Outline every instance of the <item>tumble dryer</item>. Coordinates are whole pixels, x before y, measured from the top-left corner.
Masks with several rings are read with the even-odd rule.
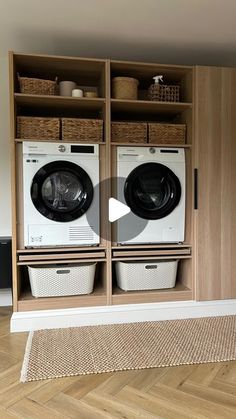
[[[40,142],[23,142],[23,200],[24,222],[24,247],[95,245],[99,243],[99,195],[98,188],[94,188],[99,182],[99,146],[90,144],[67,144]],[[88,215],[92,223],[87,220]]]
[[[121,218],[117,222],[117,242],[121,244],[127,244],[134,243],[138,244],[147,243],[175,243],[184,241],[185,219],[185,153],[184,149],[177,148],[143,147],[117,147],[117,199],[127,205],[131,210],[130,214]]]

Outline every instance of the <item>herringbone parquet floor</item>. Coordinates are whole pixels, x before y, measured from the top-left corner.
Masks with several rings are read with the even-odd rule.
[[[0,307],[0,419],[17,418],[32,419],[36,418],[45,419],[63,418],[90,419],[114,418],[133,419],[165,418],[172,419],[201,419],[205,418],[216,419],[236,419],[236,362],[164,368],[136,371],[132,371],[48,380],[23,384],[19,382],[20,371],[27,337],[27,333],[9,334],[10,309]]]

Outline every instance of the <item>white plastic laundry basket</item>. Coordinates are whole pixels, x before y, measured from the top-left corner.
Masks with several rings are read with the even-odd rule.
[[[127,262],[116,262],[116,267],[117,283],[120,288],[126,291],[137,290],[147,290],[158,289],[173,288],[175,285],[177,272],[178,260],[170,260],[166,261],[160,260],[155,261]]]
[[[92,293],[93,289],[96,263],[82,263],[75,265],[53,265],[47,266],[43,265],[39,266],[28,266],[29,276],[32,294],[35,297],[43,297],[62,296],[86,294]]]

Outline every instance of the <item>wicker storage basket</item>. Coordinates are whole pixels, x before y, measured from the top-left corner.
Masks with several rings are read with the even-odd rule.
[[[32,117],[19,116],[17,119],[17,138],[33,139],[37,139],[60,140],[60,122],[59,118]]]
[[[20,92],[25,94],[46,95],[56,95],[57,91],[57,79],[56,77],[54,81],[50,80],[46,80],[42,79],[25,77],[20,77],[18,74],[18,79],[20,88]]]
[[[148,142],[150,143],[169,144],[183,144],[185,143],[186,135],[186,125],[184,124],[175,124],[153,123],[149,123],[148,126]]]
[[[135,122],[112,122],[111,127],[111,137],[113,142],[123,142],[138,143],[142,143],[147,142],[147,123]]]
[[[62,118],[62,140],[67,141],[78,141],[95,142],[99,142],[103,140],[103,121],[96,119],[90,119],[68,118]]]
[[[156,289],[173,288],[175,285],[177,272],[178,260],[172,260],[164,261],[156,260],[158,261],[124,262],[116,262],[117,283],[120,288],[126,291],[137,290],[147,290]]]
[[[28,266],[29,277],[32,295],[35,297],[46,297],[61,296],[85,294],[90,294],[93,290],[96,263],[83,263],[76,265],[60,265],[62,266],[54,265],[43,265],[36,267]]]
[[[179,102],[180,100],[180,86],[176,85],[165,85],[157,84],[157,83],[151,85],[148,90],[148,96],[149,100],[154,101],[175,102]]]
[[[137,79],[128,77],[114,77],[112,80],[112,97],[116,99],[120,99],[137,100],[138,96],[138,86],[139,82]]]

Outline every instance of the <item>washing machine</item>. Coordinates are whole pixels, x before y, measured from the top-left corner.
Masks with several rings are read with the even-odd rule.
[[[23,195],[24,227],[24,247],[70,246],[91,245],[99,245],[99,195],[98,188],[94,188],[99,182],[99,146],[90,144],[67,144],[40,142],[23,142]],[[87,217],[93,222],[88,222]]]
[[[185,219],[185,150],[180,148],[140,147],[131,146],[129,147],[117,147],[117,199],[128,206],[132,212],[117,221],[117,242],[121,244],[176,243],[184,241]]]

